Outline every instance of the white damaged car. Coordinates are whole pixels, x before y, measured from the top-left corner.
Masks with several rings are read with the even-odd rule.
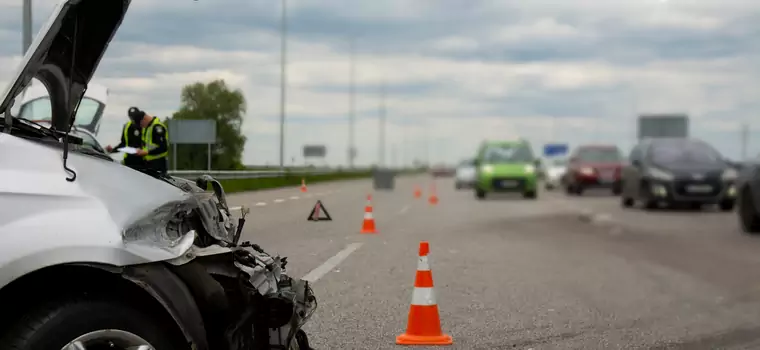
[[[26,350],[54,349],[231,350],[270,349],[310,349],[302,327],[316,309],[316,300],[307,281],[290,279],[285,272],[286,259],[269,255],[254,243],[240,242],[246,208],[229,208],[220,182],[205,176],[193,182],[134,171],[83,145],[81,139],[70,133],[80,101],[107,47],[126,14],[130,0],[62,0],[38,34],[0,100],[0,240],[0,299],[3,303],[0,321],[0,348]],[[46,86],[51,100],[50,128],[11,115],[12,105],[33,77]]]

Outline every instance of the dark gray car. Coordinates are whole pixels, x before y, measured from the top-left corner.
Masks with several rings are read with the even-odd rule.
[[[643,140],[633,148],[629,157],[629,163],[623,168],[621,204],[625,207],[632,207],[638,200],[648,209],[656,209],[661,202],[670,205],[686,204],[697,210],[706,204],[718,204],[723,211],[733,210],[736,196],[735,182],[737,177],[737,172],[715,148],[701,140],[686,138],[658,138]]]

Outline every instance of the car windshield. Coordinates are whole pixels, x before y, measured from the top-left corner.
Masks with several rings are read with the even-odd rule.
[[[100,152],[104,152],[99,143],[91,134],[84,132],[79,131],[74,129],[72,133],[79,137],[83,140],[83,146],[86,147],[93,149]]]
[[[600,163],[609,162],[621,162],[621,156],[619,150],[616,148],[585,148],[580,150],[578,154],[578,158],[582,161],[589,162],[596,162]]]
[[[709,145],[703,142],[684,141],[682,142],[666,142],[653,144],[650,151],[653,162],[663,164],[684,162],[709,164],[721,162],[723,158],[718,151]]]
[[[520,163],[532,162],[534,158],[531,148],[524,144],[504,144],[500,145],[492,145],[488,147],[484,153],[484,163],[507,163],[522,162]]]
[[[19,111],[19,117],[30,120],[37,121],[51,121],[51,104],[48,96],[39,98],[35,99],[24,104]],[[102,107],[101,103],[93,99],[85,97],[81,101],[76,114],[76,125],[90,125],[97,116]]]

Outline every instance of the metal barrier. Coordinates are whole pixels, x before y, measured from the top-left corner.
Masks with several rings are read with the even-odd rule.
[[[187,179],[194,180],[203,175],[209,175],[217,179],[241,179],[264,178],[274,178],[288,175],[301,176],[306,176],[321,175],[339,173],[349,174],[356,173],[367,173],[370,177],[370,172],[374,169],[366,168],[343,169],[327,168],[312,168],[310,169],[300,168],[295,169],[275,170],[234,170],[218,171],[196,170],[169,170],[169,175]],[[417,173],[421,172],[420,170],[404,169],[398,169],[393,171],[398,175],[409,173]]]
[[[322,175],[334,173],[364,173],[369,172],[369,169],[344,169],[340,170],[334,169],[318,169],[297,169],[275,170],[238,170],[218,171],[196,170],[169,170],[169,175],[187,179],[194,180],[203,175],[209,175],[217,179],[241,179],[264,178],[271,178],[289,175],[301,176],[318,175]]]

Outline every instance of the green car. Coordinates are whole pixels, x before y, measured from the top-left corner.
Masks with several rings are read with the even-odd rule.
[[[484,199],[489,192],[505,192],[520,193],[526,198],[533,199],[537,198],[537,188],[538,176],[537,169],[540,165],[540,160],[534,154],[531,146],[525,139],[515,141],[485,141],[480,145],[476,159],[477,173],[476,177],[475,194],[478,199]]]

